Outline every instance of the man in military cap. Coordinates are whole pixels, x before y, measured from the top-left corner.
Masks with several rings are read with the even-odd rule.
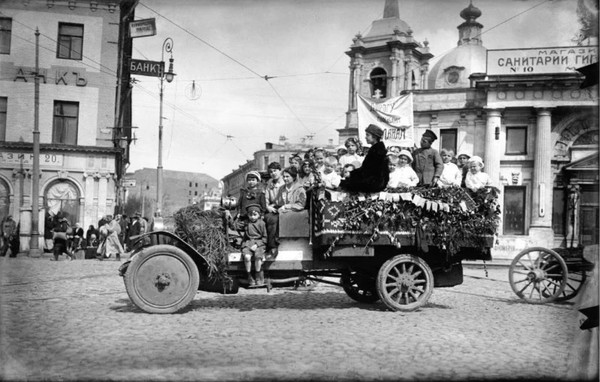
[[[413,152],[413,167],[419,178],[419,186],[425,186],[436,185],[438,180],[442,173],[444,166],[443,161],[438,151],[430,147],[437,138],[437,136],[428,128],[422,136],[420,143],[420,147]]]

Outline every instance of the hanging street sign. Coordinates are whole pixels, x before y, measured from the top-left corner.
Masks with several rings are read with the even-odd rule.
[[[152,36],[156,35],[157,31],[154,17],[149,19],[137,20],[129,22],[129,30],[131,38]]]
[[[132,188],[136,186],[136,179],[121,179],[122,187],[127,188]]]
[[[129,66],[130,74],[136,75],[140,75],[158,77],[162,77],[164,70],[164,62],[148,61],[146,60],[130,59],[130,64]]]

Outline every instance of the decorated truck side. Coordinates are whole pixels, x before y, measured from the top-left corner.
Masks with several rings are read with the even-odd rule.
[[[313,280],[341,286],[350,298],[363,303],[374,303],[380,300],[390,309],[396,311],[412,311],[426,304],[435,287],[449,287],[461,284],[463,280],[462,260],[490,260],[499,220],[498,190],[492,186],[473,192],[458,187],[434,188],[395,189],[373,194],[349,193],[325,189],[315,189],[311,193],[306,210],[281,214],[279,218],[279,249],[276,257],[265,261],[263,266],[267,289],[304,280]],[[185,207],[175,214],[175,232],[158,231],[149,233],[137,239],[135,250],[130,259],[119,268],[129,296],[136,306],[149,313],[172,313],[183,309],[193,300],[197,290],[236,293],[239,287],[249,287],[241,254],[239,234],[228,228],[223,208],[232,206],[229,201],[220,211],[201,211],[195,206]]]

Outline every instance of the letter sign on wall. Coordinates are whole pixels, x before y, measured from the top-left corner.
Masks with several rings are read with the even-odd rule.
[[[139,75],[158,77],[162,76],[164,72],[164,62],[149,61],[143,60],[131,59],[129,67],[130,71],[130,74]]]

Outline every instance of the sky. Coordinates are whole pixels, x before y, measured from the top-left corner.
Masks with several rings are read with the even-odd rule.
[[[141,0],[136,10],[135,19],[156,18],[157,36],[134,38],[133,58],[153,61],[168,60],[170,54],[161,51],[166,37],[172,38],[175,79],[172,83],[164,82],[163,115],[163,169],[198,172],[220,179],[252,158],[254,152],[264,148],[266,142],[278,143],[282,135],[291,143],[310,142],[316,146],[338,141],[337,129],[344,128],[348,106],[349,58],[346,54],[356,33],[367,34],[373,21],[383,16],[384,0]],[[482,44],[489,49],[571,46],[579,26],[576,14],[577,0],[472,0],[483,13],[477,21],[483,24]],[[458,14],[469,4],[469,0],[400,0],[400,18],[412,28],[414,37],[418,42],[428,41],[433,58],[429,66],[457,45],[459,25],[464,21]],[[158,164],[159,98],[159,78],[135,75],[136,82],[133,92],[133,122],[136,140],[131,149],[130,172],[143,168],[156,168]]]

